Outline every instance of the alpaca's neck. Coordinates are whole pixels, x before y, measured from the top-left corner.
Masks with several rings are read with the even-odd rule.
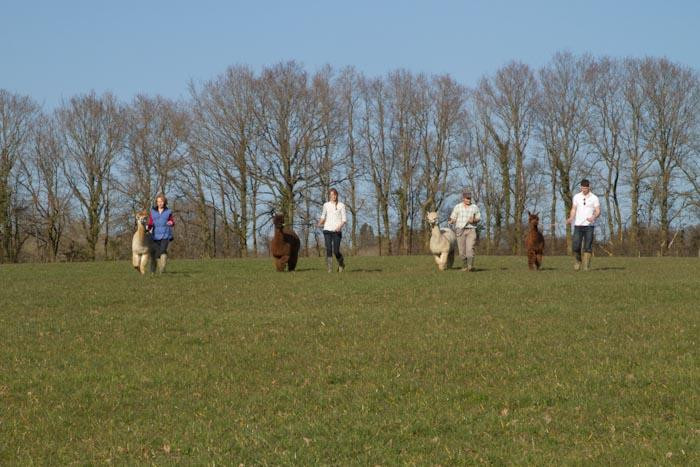
[[[441,251],[445,246],[449,244],[448,239],[444,236],[437,223],[433,225],[431,232],[430,244],[430,248],[433,253],[437,253]]]
[[[138,222],[137,230],[136,235],[139,238],[144,239],[146,236],[146,230],[144,225],[140,222]]]

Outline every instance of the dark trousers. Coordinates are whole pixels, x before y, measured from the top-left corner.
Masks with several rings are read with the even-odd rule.
[[[591,226],[575,226],[573,234],[573,251],[577,261],[581,261],[581,253],[591,253],[594,234],[594,226],[590,225]]]
[[[326,257],[330,259],[334,254],[340,266],[344,264],[343,260],[343,256],[340,251],[340,245],[342,237],[342,232],[332,232],[323,230],[326,252]]]
[[[158,240],[154,240],[155,250],[155,259],[159,258],[162,254],[167,254],[167,250],[169,242],[169,239],[165,238],[164,239]]]

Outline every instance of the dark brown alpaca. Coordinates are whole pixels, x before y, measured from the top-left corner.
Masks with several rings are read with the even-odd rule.
[[[287,266],[289,272],[294,271],[297,263],[300,244],[299,236],[290,228],[284,228],[284,214],[277,214],[273,217],[274,231],[274,235],[270,244],[270,249],[271,253],[275,259],[275,264],[277,271],[282,272]]]
[[[529,226],[529,231],[525,242],[527,250],[528,260],[528,266],[530,270],[536,269],[539,270],[541,266],[545,243],[543,235],[540,232],[538,228],[539,218],[537,213],[533,214],[528,211],[529,218],[528,222]]]

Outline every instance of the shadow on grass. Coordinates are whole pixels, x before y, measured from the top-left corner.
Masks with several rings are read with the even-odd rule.
[[[202,273],[202,270],[189,270],[187,271],[167,271],[161,274],[166,276],[175,275],[180,275],[186,277],[191,277],[192,275]]]
[[[594,267],[596,268],[591,268],[592,271],[598,270],[598,271],[617,270],[625,270],[628,268],[624,267]]]
[[[375,268],[373,269],[355,269],[343,271],[346,272],[351,273],[370,272],[382,272],[383,270],[384,269]]]

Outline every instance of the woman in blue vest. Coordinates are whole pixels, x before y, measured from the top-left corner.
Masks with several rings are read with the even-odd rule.
[[[148,229],[151,233],[155,246],[155,255],[159,272],[164,272],[167,260],[167,250],[169,242],[173,240],[172,229],[174,222],[173,216],[171,211],[167,206],[167,199],[163,193],[157,195],[156,200],[156,205],[151,208],[148,225]]]

